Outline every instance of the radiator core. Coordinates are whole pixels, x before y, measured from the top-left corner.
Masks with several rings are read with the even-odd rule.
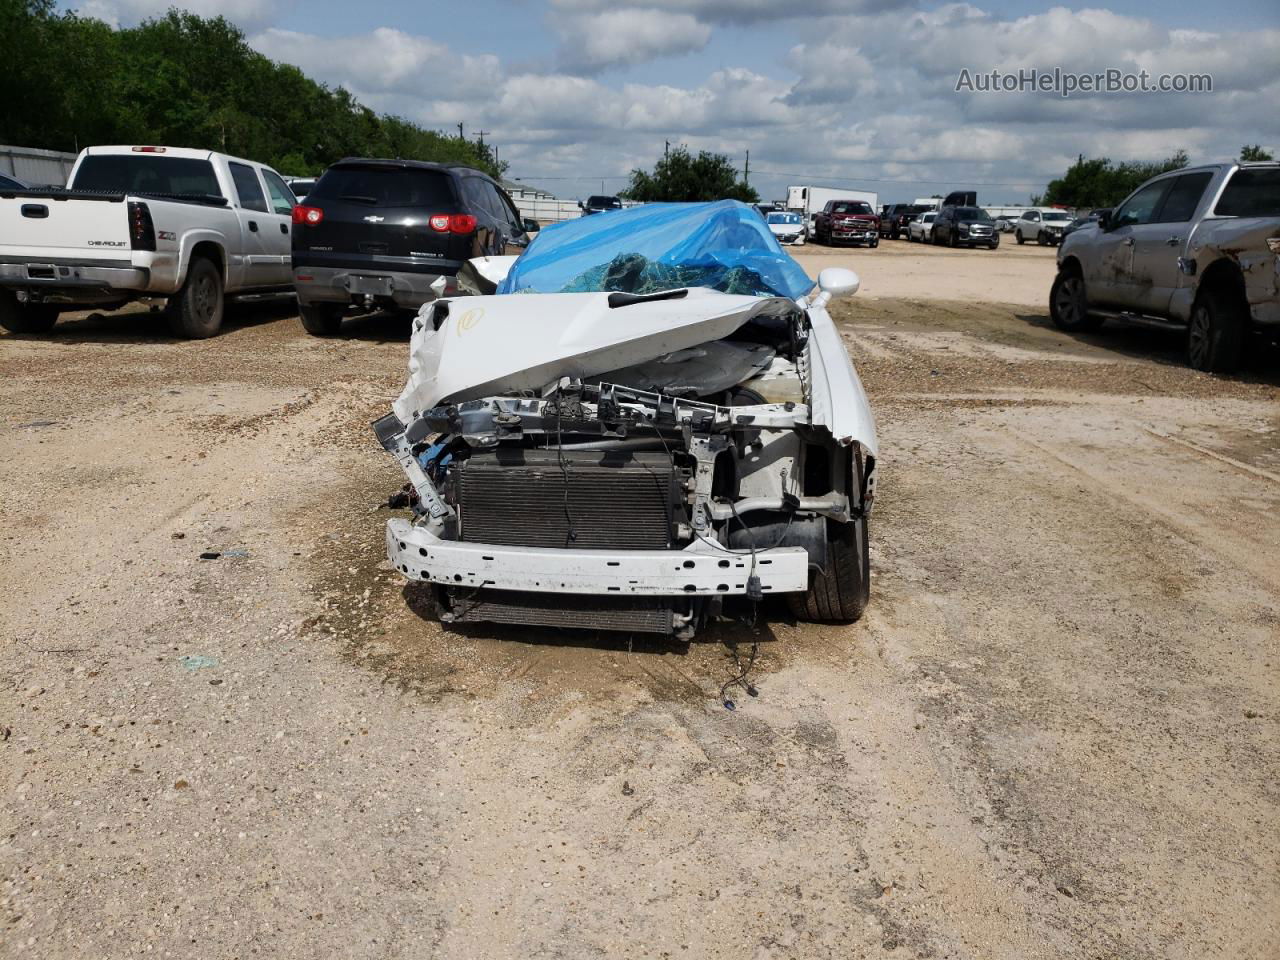
[[[494,452],[476,454],[457,464],[454,472],[461,540],[499,545],[570,549],[670,549],[682,496],[682,474],[664,452],[583,452],[500,448]]]

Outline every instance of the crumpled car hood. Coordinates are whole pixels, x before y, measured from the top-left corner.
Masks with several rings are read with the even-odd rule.
[[[784,316],[798,309],[793,301],[779,297],[736,296],[696,287],[647,299],[607,293],[540,294],[479,296],[437,301],[424,307],[415,321],[410,347],[409,381],[392,408],[402,423],[410,423],[423,412],[448,401],[453,402],[519,391],[538,391],[563,377],[585,378],[638,364],[727,337],[756,316]],[[435,312],[448,309],[438,329],[434,329]]]

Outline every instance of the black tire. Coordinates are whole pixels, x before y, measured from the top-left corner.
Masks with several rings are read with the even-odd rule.
[[[1036,237],[1036,241],[1037,245],[1044,246],[1047,242],[1044,235],[1043,231],[1038,231]]]
[[[58,308],[47,304],[20,303],[13,292],[6,290],[0,290],[0,326],[13,333],[24,334],[46,333],[52,329],[58,318]]]
[[[1026,241],[1020,229],[1015,231],[1015,237],[1017,245],[1024,245]]]
[[[1200,292],[1193,306],[1187,333],[1187,356],[1189,365],[1196,370],[1213,373],[1229,373],[1239,368],[1244,358],[1248,330],[1247,307],[1239,293],[1223,285],[1215,285]]]
[[[878,247],[879,240],[878,238],[870,241],[870,248],[874,248]]]
[[[989,245],[989,249],[996,250],[999,246],[999,239],[993,239]]]
[[[791,612],[797,619],[811,622],[848,624],[860,619],[869,601],[870,583],[868,520],[864,517],[847,523],[829,522],[825,573],[812,572],[808,592],[788,594],[788,601]]]
[[[174,336],[192,339],[202,339],[214,336],[221,327],[224,310],[224,298],[222,278],[215,264],[205,257],[196,257],[191,261],[183,287],[176,295],[170,298],[167,308],[170,329]]]
[[[299,314],[303,325],[307,332],[315,336],[326,337],[334,336],[340,332],[345,306],[341,304],[331,303],[318,303],[308,304],[299,302]]]
[[[956,235],[954,231],[948,232],[948,246],[951,248],[956,248],[958,245],[958,240]]]
[[[1073,268],[1061,271],[1056,276],[1050,292],[1050,314],[1052,322],[1060,329],[1071,332],[1092,331],[1097,329],[1103,321],[1100,317],[1088,315],[1087,293],[1083,277],[1078,270]]]

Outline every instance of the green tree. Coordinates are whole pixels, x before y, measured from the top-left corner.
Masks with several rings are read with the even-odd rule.
[[[1269,161],[1274,159],[1273,154],[1259,145],[1244,145],[1241,150],[1239,158],[1240,162],[1246,162]]]
[[[176,10],[128,29],[114,29],[103,22],[57,11],[52,0],[0,0],[0,133],[0,142],[58,150],[76,150],[94,143],[151,143],[212,149],[259,160],[292,174],[315,174],[341,156],[356,155],[462,162],[500,177],[506,165],[497,163],[490,146],[427,130],[403,118],[378,114],[357,102],[345,88],[331,89],[310,79],[294,66],[276,63],[249,47],[241,31],[222,17],[206,18]]]
[[[1106,158],[1085,159],[1081,154],[1061,178],[1050,181],[1043,195],[1032,197],[1033,205],[1061,205],[1077,208],[1108,207],[1118,203],[1144,181],[1160,173],[1185,167],[1189,161],[1185,151],[1179,150],[1171,158],[1156,162],[1122,162],[1117,164]]]
[[[652,173],[636,169],[631,171],[629,185],[622,194],[629,199],[648,202],[692,202],[734,199],[749,203],[759,203],[759,195],[752,187],[738,179],[737,172],[727,156],[703,150],[695,156],[683,145],[672,150],[656,163]]]

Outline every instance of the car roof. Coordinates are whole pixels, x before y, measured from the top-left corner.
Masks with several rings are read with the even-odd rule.
[[[464,171],[493,180],[490,176],[483,171],[463,163],[447,163],[389,158],[344,157],[330,165],[330,169],[337,167],[385,167],[389,169],[412,169],[459,173]]]
[[[206,149],[164,146],[158,145],[99,145],[85,148],[82,152],[85,156],[128,156],[133,155],[171,157],[175,158],[208,160],[218,155],[230,161],[270,168],[264,163]]]

